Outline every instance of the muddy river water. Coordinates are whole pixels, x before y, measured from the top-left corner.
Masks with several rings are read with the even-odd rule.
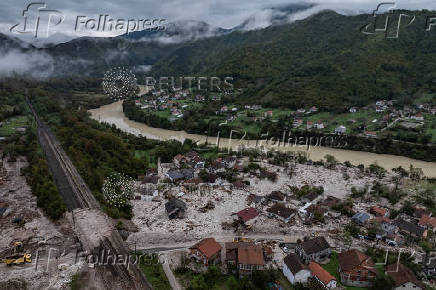
[[[345,150],[325,147],[310,147],[309,151],[306,147],[298,146],[292,146],[288,145],[279,147],[273,146],[276,150],[291,151],[306,151],[312,160],[321,160],[327,154],[333,155],[339,162],[350,161],[353,165],[363,164],[367,166],[375,162],[387,169],[391,169],[400,166],[408,169],[411,163],[415,167],[421,168],[426,176],[436,178],[436,163],[416,160],[410,158],[399,156],[383,154],[378,154],[366,152]],[[216,144],[216,137],[208,137],[201,135],[187,133],[183,131],[176,131],[150,127],[142,123],[130,120],[124,115],[122,108],[122,100],[114,103],[95,109],[89,111],[93,119],[115,125],[123,131],[137,135],[141,135],[151,139],[164,140],[176,139],[182,142],[186,139],[191,139],[200,143],[204,143],[207,137],[208,143]],[[230,147],[235,148],[242,143],[249,146],[256,147],[256,141],[253,140],[240,142],[237,138],[232,140],[224,138],[220,138],[219,145],[222,149]],[[261,144],[266,147],[270,147],[264,143],[257,141],[257,145]]]

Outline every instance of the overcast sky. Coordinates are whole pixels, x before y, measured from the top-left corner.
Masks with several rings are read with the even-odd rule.
[[[74,28],[77,16],[84,16],[88,18],[97,18],[101,14],[108,14],[114,19],[165,19],[169,22],[180,20],[191,20],[204,21],[212,25],[227,28],[231,28],[238,25],[250,17],[254,17],[256,25],[251,28],[261,28],[269,25],[269,20],[278,11],[271,8],[294,3],[301,3],[301,1],[289,0],[162,0],[155,1],[149,0],[101,0],[97,1],[85,0],[49,0],[51,1],[40,1],[46,3],[48,9],[61,10],[64,21],[55,28],[56,33],[49,38],[53,42],[65,41],[78,36],[106,36],[115,34],[109,32],[103,33],[90,31],[79,33],[75,32]],[[308,11],[292,16],[292,20],[305,17],[322,9],[332,9],[344,14],[365,13],[371,12],[382,1],[366,0],[309,0],[305,3],[319,4]],[[10,34],[10,26],[23,22],[22,13],[26,6],[33,1],[7,0],[1,0],[0,7],[0,33]],[[403,0],[395,2],[398,9],[423,9],[436,10],[436,0]],[[32,37],[28,36],[25,38],[32,41]],[[24,37],[20,33],[14,36]],[[56,17],[51,21],[57,21]]]

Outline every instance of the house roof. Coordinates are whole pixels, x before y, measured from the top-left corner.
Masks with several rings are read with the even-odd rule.
[[[240,248],[247,247],[251,247],[255,245],[254,242],[227,242],[229,243],[225,243],[225,245],[226,251],[235,249]]]
[[[354,269],[357,267],[361,266],[365,267],[370,271],[376,273],[376,269],[374,267],[374,263],[371,258],[367,256],[363,253],[358,250],[354,249],[353,249],[346,252],[340,253],[338,255],[338,259],[340,267],[342,271],[349,271]]]
[[[421,226],[427,226],[430,219],[430,216],[426,215],[422,215],[418,223]]]
[[[424,289],[422,284],[421,283],[416,277],[412,271],[402,264],[391,264],[386,267],[386,274],[390,276],[394,282],[394,287],[399,287],[404,284],[410,282]]]
[[[270,195],[268,195],[268,198],[275,200],[282,201],[284,200],[284,196],[282,192],[278,191],[272,191]]]
[[[177,170],[172,170],[174,171],[168,171],[167,174],[169,178],[174,179],[183,179],[184,177],[184,176],[181,172]]]
[[[307,269],[307,267],[302,263],[297,255],[293,253],[290,254],[284,258],[284,263],[288,268],[294,275],[300,271],[303,270]]]
[[[368,214],[364,212],[358,212],[360,213],[356,213],[352,218],[352,220],[353,220],[357,221],[361,223],[365,223],[370,217],[369,214]]]
[[[435,228],[436,226],[436,219],[435,217],[431,217],[427,215],[423,215],[420,220],[418,224],[421,226],[425,227],[426,226],[430,226],[431,228]]]
[[[316,238],[309,240],[301,242],[301,246],[307,255],[313,254],[324,250],[330,248],[330,246],[329,244],[324,237],[316,237]]]
[[[420,218],[423,216],[421,215],[427,215],[431,216],[431,212],[428,210],[424,208],[415,208],[414,215],[415,217]]]
[[[398,219],[396,220],[392,223],[401,229],[402,230],[411,233],[413,233],[418,236],[423,236],[426,230],[426,229],[423,228],[417,225],[410,222],[406,221],[402,219]]]
[[[269,213],[275,214],[285,219],[289,218],[291,216],[297,212],[293,209],[288,208],[285,206],[281,204],[276,204],[266,210]]]
[[[377,216],[375,219],[376,222],[379,223],[391,223],[391,219],[390,219],[386,217],[381,216]]]
[[[165,209],[166,207],[167,212],[172,212],[174,209],[179,208],[185,210],[187,209],[186,205],[182,200],[176,199],[170,199],[165,205]]]
[[[312,272],[313,276],[317,277],[324,285],[327,285],[330,281],[335,280],[336,280],[331,274],[324,269],[318,264],[314,262],[311,262],[308,267]]]
[[[215,254],[219,252],[222,248],[220,244],[213,238],[207,238],[202,240],[190,248],[191,249],[196,249],[202,253],[208,258],[212,257]]]
[[[386,209],[373,206],[372,208],[371,206],[371,212],[378,215],[383,216],[385,216],[387,212],[387,210]]]
[[[264,265],[264,261],[262,248],[261,248],[257,246],[250,246],[252,247],[248,247],[238,248],[238,262],[239,264],[252,265]]]
[[[250,208],[246,208],[242,210],[237,213],[237,216],[245,222],[249,221],[249,220],[253,219],[258,216],[258,213],[256,209],[251,207]]]

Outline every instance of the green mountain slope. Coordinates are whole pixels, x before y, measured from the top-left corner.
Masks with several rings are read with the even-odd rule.
[[[301,21],[246,33],[236,32],[224,36],[187,43],[155,63],[152,72],[155,76],[205,75],[210,76],[234,76],[236,87],[247,88],[240,102],[261,103],[270,107],[289,107],[294,108],[313,105],[332,110],[343,110],[352,105],[364,105],[377,99],[407,99],[424,90],[433,92],[436,88],[434,80],[436,76],[436,31],[426,31],[426,17],[432,15],[430,12],[404,12],[417,15],[415,22],[407,27],[402,22],[398,39],[386,39],[384,34],[364,35],[360,29],[374,18],[369,15],[345,16],[329,11],[325,11]],[[391,24],[389,33],[392,34],[396,25],[395,21]],[[399,16],[398,12],[391,15],[392,19]]]

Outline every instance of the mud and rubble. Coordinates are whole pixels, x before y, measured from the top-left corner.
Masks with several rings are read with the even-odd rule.
[[[36,198],[32,193],[30,188],[26,183],[25,177],[21,175],[21,169],[28,165],[25,159],[20,157],[16,162],[9,162],[5,158],[2,162],[3,174],[2,178],[3,183],[0,187],[0,205],[7,208],[8,213],[0,218],[0,236],[0,254],[1,258],[13,253],[14,242],[23,242],[23,252],[32,254],[32,264],[7,267],[4,263],[0,263],[0,289],[39,289],[43,288],[60,289],[68,289],[72,276],[84,265],[73,263],[75,256],[74,248],[76,240],[69,222],[65,217],[55,222],[48,219],[36,205]],[[19,218],[21,223],[13,223]]]

